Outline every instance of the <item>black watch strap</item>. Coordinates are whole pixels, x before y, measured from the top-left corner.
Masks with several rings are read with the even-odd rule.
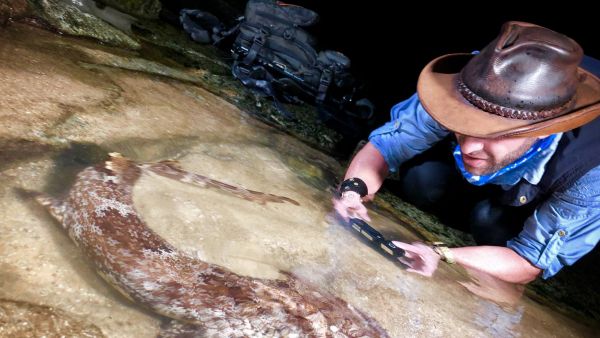
[[[365,182],[359,178],[354,177],[344,180],[340,186],[340,194],[341,194],[347,191],[353,191],[357,193],[362,197],[366,196],[368,193],[368,188]]]

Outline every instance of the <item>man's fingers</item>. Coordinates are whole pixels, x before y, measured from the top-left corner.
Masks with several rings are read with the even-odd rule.
[[[349,220],[348,208],[339,200],[334,198],[333,200],[333,204],[335,211],[339,214],[337,215],[341,216],[347,223]]]
[[[402,242],[398,241],[392,241],[392,243],[402,249],[407,250],[414,252],[418,252],[419,250],[419,248],[407,243]]]
[[[363,207],[361,210],[357,210],[357,216],[362,219],[368,222],[372,221],[368,215],[367,209]]]
[[[349,222],[350,218],[350,217],[347,212],[344,211],[343,213],[340,213],[340,215],[344,220],[345,222]]]
[[[398,259],[401,263],[410,267],[412,266],[413,260],[407,257],[398,257]]]
[[[349,221],[349,216],[350,216],[346,208],[340,208],[338,209],[337,210],[338,213],[346,222]]]
[[[334,208],[343,219],[347,222],[351,218],[358,218],[367,221],[371,221],[367,209],[362,202],[359,194],[355,192],[346,192],[339,198],[334,198],[333,201]]]

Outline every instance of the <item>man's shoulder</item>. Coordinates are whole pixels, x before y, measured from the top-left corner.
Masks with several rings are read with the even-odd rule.
[[[390,110],[390,120],[396,120],[402,117],[408,113],[410,115],[414,115],[415,112],[423,110],[423,108],[418,96],[415,92],[414,94],[404,100],[394,104]]]
[[[600,204],[600,165],[597,165],[578,178],[566,189],[558,194],[562,199],[567,198],[570,200],[574,199],[579,200],[584,200]]]
[[[579,184],[580,185],[589,185],[598,186],[598,190],[600,190],[600,164],[599,164],[588,171],[575,181],[575,185]]]

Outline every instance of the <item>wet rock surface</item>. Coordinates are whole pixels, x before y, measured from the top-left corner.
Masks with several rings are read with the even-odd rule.
[[[60,310],[45,306],[36,305],[31,303],[0,299],[0,337],[14,337],[31,338],[48,336],[71,337],[81,337],[98,338],[105,337],[99,328],[94,325],[73,319]]]
[[[232,199],[215,192],[172,183],[155,177],[144,177],[136,188],[135,203],[149,225],[177,247],[242,274],[271,278],[280,278],[278,270],[293,271],[308,278],[378,319],[393,337],[472,336],[594,336],[594,309],[577,309],[588,313],[591,324],[576,314],[574,320],[526,298],[516,305],[500,305],[468,293],[458,282],[467,279],[466,273],[457,267],[442,266],[433,280],[407,273],[375,252],[357,237],[326,220],[330,207],[330,192],[344,168],[326,153],[335,150],[338,134],[321,126],[308,108],[301,123],[282,120],[266,100],[255,98],[229,76],[218,52],[208,52],[204,46],[177,49],[168,43],[161,23],[137,21],[140,28],[135,38],[142,41],[140,52],[103,46],[94,41],[79,39],[16,23],[0,29],[0,90],[3,94],[0,119],[0,297],[52,307],[77,320],[93,323],[108,337],[153,337],[158,332],[162,318],[132,304],[99,278],[59,226],[39,206],[15,193],[15,188],[23,187],[59,195],[67,190],[76,173],[88,165],[102,161],[108,151],[117,151],[137,160],[148,161],[177,158],[187,170],[256,190],[287,196],[300,202],[301,206],[259,206]],[[469,237],[444,227],[433,218],[384,193],[373,206],[373,223],[385,236],[409,241],[419,239],[441,239],[457,245],[469,244]],[[194,62],[194,68],[181,67],[180,61]],[[573,315],[573,304],[565,310]],[[561,291],[549,291],[555,298]],[[183,42],[186,37],[173,32]],[[42,311],[49,318],[54,314]]]
[[[157,19],[161,8],[161,4],[159,0],[101,0],[99,2],[105,5],[113,7],[123,12],[136,16],[140,17],[153,19]]]
[[[34,11],[34,17],[43,19],[52,27],[62,33],[70,35],[88,37],[96,39],[110,45],[131,49],[139,49],[140,45],[136,40],[107,22],[97,17],[101,12],[92,1],[85,1],[47,0],[41,0],[37,1],[31,1],[31,5]]]

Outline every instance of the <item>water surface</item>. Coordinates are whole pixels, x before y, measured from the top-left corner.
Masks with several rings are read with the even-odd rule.
[[[162,318],[131,303],[100,278],[55,221],[35,203],[18,195],[14,188],[22,187],[59,195],[66,192],[76,173],[84,167],[103,160],[106,153],[114,150],[138,161],[179,160],[184,169],[254,190],[286,196],[300,202],[300,206],[284,204],[260,205],[217,191],[195,187],[152,175],[144,175],[134,189],[135,205],[148,225],[177,247],[204,260],[230,268],[240,274],[269,278],[282,278],[281,270],[299,274],[375,317],[394,337],[577,337],[594,336],[594,329],[525,298],[507,303],[500,292],[494,302],[469,292],[462,283],[470,281],[464,270],[443,264],[432,279],[404,272],[398,265],[390,262],[346,230],[328,220],[331,187],[343,170],[335,160],[280,132],[257,122],[252,116],[208,92],[197,84],[141,71],[148,61],[139,55],[17,24],[0,30],[0,257],[0,299],[56,309],[63,315],[99,328],[106,337],[155,337]],[[372,212],[372,225],[391,237],[411,242],[419,237],[387,214]],[[0,312],[0,324],[10,322],[10,312]],[[177,71],[194,77],[195,71],[181,68]]]

